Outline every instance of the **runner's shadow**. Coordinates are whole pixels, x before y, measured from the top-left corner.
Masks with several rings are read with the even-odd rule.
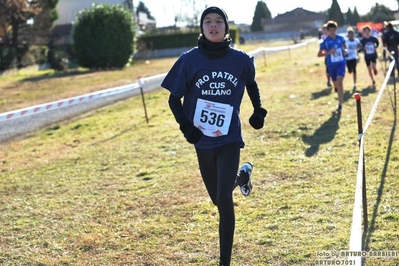
[[[344,102],[346,102],[352,99],[353,99],[353,97],[357,91],[354,89],[352,90],[346,90],[344,93]],[[338,99],[338,94],[337,96],[337,101]]]
[[[394,84],[399,82],[399,79],[396,75],[395,77],[391,76],[390,77],[387,83],[389,85],[394,85]]]
[[[355,95],[355,90],[348,91],[348,90],[344,92],[344,96],[343,99],[344,97],[343,101],[346,102],[352,99],[353,99],[354,93]],[[337,97],[338,99],[338,96]]]
[[[376,86],[369,86],[364,88],[361,90],[356,92],[360,93],[361,96],[368,96],[369,94],[376,93],[377,91]]]
[[[393,85],[397,82],[399,81],[395,79],[393,79],[392,77],[388,80],[387,84],[389,85]]]
[[[331,88],[333,87],[328,87],[330,88],[326,88],[318,92],[313,92],[311,98],[313,100],[314,100],[318,99],[322,97],[329,96],[331,93],[333,89]]]
[[[314,131],[313,135],[309,136],[305,134],[302,135],[302,141],[310,145],[306,150],[305,154],[307,157],[311,157],[317,154],[319,150],[321,144],[327,143],[333,140],[339,127],[339,121],[342,114],[333,112],[330,118],[325,122],[317,129]]]
[[[323,97],[331,95],[334,91],[334,95],[335,93],[336,97],[338,97],[336,92],[335,92],[333,88],[327,88],[317,92],[313,92],[311,96],[311,100],[315,100],[320,98]],[[356,91],[355,90],[349,91],[347,89],[344,93],[344,102],[345,102],[352,98],[353,96]]]

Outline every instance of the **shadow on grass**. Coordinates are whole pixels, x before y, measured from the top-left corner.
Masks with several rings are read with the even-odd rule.
[[[349,100],[354,98],[354,94],[357,93],[358,93],[362,96],[367,96],[373,93],[377,93],[376,86],[372,85],[359,90],[358,89],[346,90],[344,93],[344,102],[346,102]]]
[[[333,112],[331,117],[316,130],[312,136],[302,135],[302,141],[310,145],[311,146],[306,149],[305,154],[307,157],[311,157],[318,153],[320,145],[321,144],[327,143],[333,140],[337,131],[339,128],[340,113]],[[354,94],[358,93],[362,96],[367,96],[372,93],[376,93],[376,86],[369,86],[359,90],[354,89],[350,90],[346,90],[344,93],[344,102],[346,102],[353,98]],[[327,96],[331,94],[334,88],[327,88],[318,92],[312,93],[312,100],[317,99],[321,97]]]
[[[391,130],[387,151],[385,159],[384,167],[382,171],[380,183],[378,190],[378,195],[374,206],[372,218],[369,224],[369,227],[364,232],[363,237],[364,249],[369,251],[369,244],[373,233],[375,229],[375,223],[382,197],[385,183],[385,180],[387,172],[391,154],[396,128],[397,118],[397,104],[396,85],[394,89],[393,96],[389,94],[392,107],[394,116],[394,121]]]
[[[313,92],[311,98],[313,100],[319,99],[319,98],[331,95],[331,93],[333,89],[332,87],[328,87],[330,88],[326,88],[318,92]]]
[[[61,72],[47,73],[40,75],[32,77],[29,77],[22,80],[23,82],[25,81],[34,82],[56,78],[60,78],[64,77],[73,76],[82,75],[95,72],[95,70],[71,70],[73,71]]]
[[[339,121],[341,117],[340,113],[333,112],[330,118],[325,122],[317,129],[315,130],[314,134],[310,136],[306,135],[302,135],[302,141],[310,145],[311,146],[306,149],[305,154],[307,157],[311,157],[318,153],[321,144],[327,143],[333,140],[339,127]]]
[[[103,144],[104,143],[115,139],[120,137],[129,132],[134,130],[137,127],[133,127],[131,128],[130,128],[123,130],[116,134],[115,134],[112,136],[106,139],[105,139],[92,143],[91,146],[95,146],[99,144]]]
[[[362,96],[368,96],[369,94],[376,93],[377,91],[375,86],[369,86],[365,88],[364,88],[360,91],[357,92]]]
[[[391,76],[388,81],[387,84],[390,85],[394,85],[394,84],[399,82],[399,79],[396,75],[395,77]]]
[[[359,93],[362,96],[367,96],[372,93],[376,93],[377,91],[375,86],[369,86],[359,90],[355,89],[349,90],[345,90],[344,95],[344,102],[345,102],[351,99],[355,93]],[[322,90],[317,92],[313,92],[311,96],[311,100],[315,100],[320,98],[323,97],[331,95],[332,92],[336,93],[333,88],[326,88]]]

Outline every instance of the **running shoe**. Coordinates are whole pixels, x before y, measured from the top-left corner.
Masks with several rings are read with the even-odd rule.
[[[332,85],[329,79],[327,82],[327,87],[331,87]]]
[[[251,163],[247,162],[245,163],[244,163],[240,169],[239,173],[239,177],[246,181],[242,182],[244,183],[239,184],[241,192],[244,196],[249,196],[252,190],[253,186],[252,187],[251,176],[253,167]]]
[[[376,68],[372,69],[374,70],[374,75],[377,75],[378,73],[377,69]]]
[[[336,111],[339,113],[343,112],[342,111],[342,105],[338,105],[338,107]]]

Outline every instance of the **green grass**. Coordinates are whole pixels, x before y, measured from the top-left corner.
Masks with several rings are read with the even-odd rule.
[[[211,204],[200,176],[193,147],[185,141],[167,105],[168,92],[160,89],[146,95],[150,123],[146,124],[141,98],[137,97],[68,122],[58,124],[34,133],[23,139],[0,145],[0,265],[218,265],[218,217],[216,208]],[[242,151],[242,162],[251,161],[254,165],[253,179],[254,190],[250,197],[244,198],[237,189],[234,193],[237,219],[232,261],[232,265],[313,265],[318,251],[348,249],[351,224],[358,156],[356,105],[351,91],[351,75],[344,80],[347,90],[343,113],[340,117],[333,113],[337,100],[335,93],[325,87],[323,59],[316,57],[317,44],[267,57],[267,66],[263,66],[263,60],[257,60],[257,78],[261,91],[263,104],[269,111],[265,127],[258,131],[252,129],[247,122],[252,110],[248,96],[244,98],[241,114],[246,147]],[[380,105],[365,140],[368,206],[370,230],[366,237],[368,250],[399,250],[399,191],[399,162],[396,126],[397,117],[393,105],[395,95],[391,84],[381,99]],[[370,88],[363,61],[358,66],[359,77],[358,90],[361,94],[365,121],[378,92]],[[399,258],[367,258],[366,265],[394,265],[399,263]],[[382,84],[381,74],[377,81]]]

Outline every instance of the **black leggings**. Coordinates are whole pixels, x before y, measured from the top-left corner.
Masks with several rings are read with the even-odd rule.
[[[240,146],[237,144],[230,144],[212,149],[196,149],[200,171],[206,188],[213,203],[217,206],[219,214],[219,233],[220,255],[220,265],[230,265],[231,256],[234,232],[235,228],[235,217],[232,193],[235,187],[235,181],[239,164],[240,154]]]

